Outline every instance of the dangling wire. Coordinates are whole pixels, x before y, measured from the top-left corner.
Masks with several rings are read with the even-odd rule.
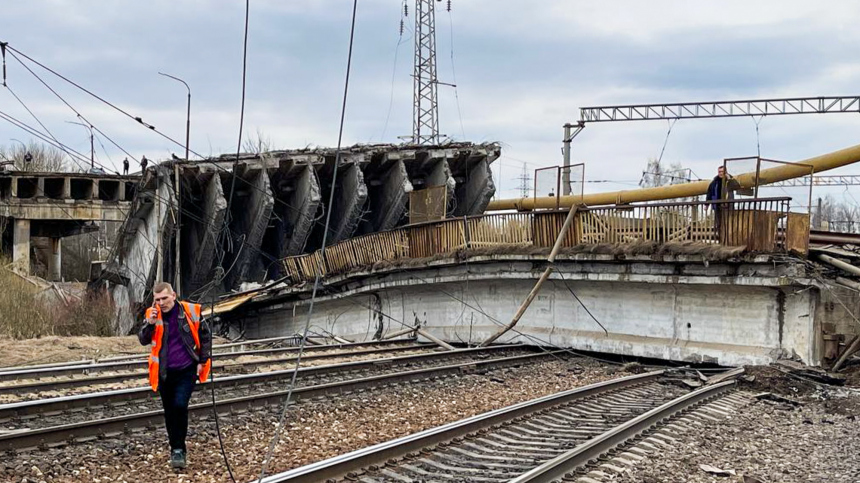
[[[658,158],[658,164],[661,162],[671,133],[674,126],[677,120],[678,119],[673,119],[670,121],[666,121],[669,123],[669,127],[661,149],[660,154]]]
[[[757,153],[757,157],[761,158],[760,141],[760,133],[759,126],[764,117],[763,115],[758,117],[758,121],[754,116],[753,120],[755,124],[756,137]]]
[[[399,36],[398,41],[396,45],[395,50],[392,72],[389,104],[382,133],[380,137],[380,142],[384,142],[393,106],[395,82],[396,78],[396,72],[399,50],[404,41],[403,36],[405,29],[405,18],[408,17],[408,7],[407,0],[403,0],[403,14],[400,19]]]
[[[451,0],[448,0],[447,8],[449,20],[450,44],[450,54],[453,86],[455,98],[462,135],[464,140],[466,139],[463,120],[458,93],[458,84],[456,78],[456,73],[454,57],[454,48],[453,17],[451,13]]]

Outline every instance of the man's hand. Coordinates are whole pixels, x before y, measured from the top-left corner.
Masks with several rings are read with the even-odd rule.
[[[203,369],[203,365],[202,364],[198,364],[197,367],[197,374],[198,378],[199,378]]]
[[[153,304],[151,308],[151,313],[149,309],[148,308],[147,313],[157,314],[157,310],[156,302],[153,302]],[[150,318],[146,318],[146,322],[149,324],[154,324],[158,321],[157,320],[154,316]]]

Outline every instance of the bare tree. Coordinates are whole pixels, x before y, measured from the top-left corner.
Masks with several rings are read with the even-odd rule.
[[[690,182],[690,170],[684,167],[679,163],[673,163],[667,167],[662,165],[661,161],[655,158],[650,158],[647,162],[646,166],[639,183],[641,187],[656,187],[681,183]]]
[[[11,162],[15,169],[22,171],[57,172],[70,171],[71,165],[68,155],[62,151],[50,145],[31,140],[27,145],[20,143],[16,143],[6,146],[0,146],[0,160],[4,161]]]
[[[260,155],[259,154],[275,149],[271,138],[264,133],[258,128],[254,135],[248,135],[243,142],[242,147],[243,152]]]

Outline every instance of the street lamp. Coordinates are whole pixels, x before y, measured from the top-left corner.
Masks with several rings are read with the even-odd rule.
[[[177,209],[177,225],[175,237],[174,287],[181,290],[181,248],[180,244],[181,236],[181,209]],[[189,85],[184,80],[169,74],[159,72],[160,75],[170,78],[183,84],[187,90],[186,138],[185,145],[185,160],[188,161],[189,157],[190,127],[191,90]],[[181,197],[179,171],[177,164],[174,163],[175,186],[177,207],[181,207]]]
[[[91,171],[95,170],[94,169],[94,141],[93,126],[86,124],[81,123],[72,121],[66,121],[67,123],[79,125],[84,127],[88,129],[90,133],[91,153]]]
[[[185,157],[187,161],[189,158],[189,150],[190,128],[190,119],[191,97],[191,91],[189,85],[183,80],[179,78],[169,74],[159,72],[160,75],[170,78],[182,83],[186,87],[187,91],[187,105],[186,128]]]

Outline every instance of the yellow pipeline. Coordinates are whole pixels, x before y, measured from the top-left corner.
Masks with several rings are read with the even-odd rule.
[[[578,203],[591,206],[661,200],[697,196],[706,194],[710,180],[694,182],[650,188],[601,193],[555,197],[547,197],[495,200],[490,202],[486,211],[510,210],[529,211],[536,209],[551,209],[557,206],[568,207]],[[760,171],[760,184],[766,184],[809,175],[809,164],[813,167],[816,174],[860,161],[860,144],[844,149],[798,162],[798,165],[782,165]],[[752,188],[755,182],[755,172],[734,176],[742,188]]]

